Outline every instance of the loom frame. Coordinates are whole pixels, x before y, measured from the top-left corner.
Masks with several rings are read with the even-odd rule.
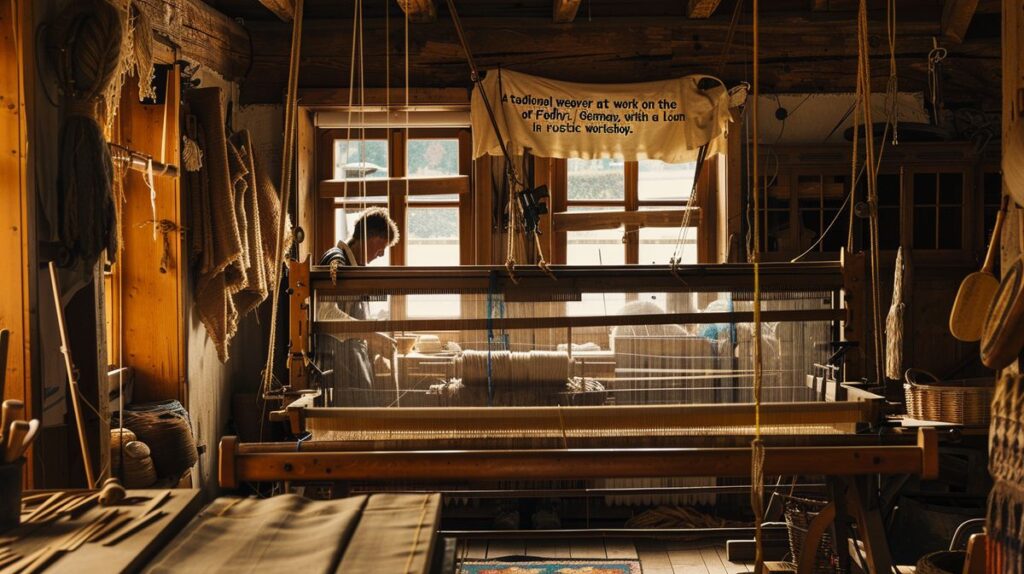
[[[309,387],[309,360],[313,333],[338,334],[386,331],[528,329],[623,325],[742,323],[752,321],[752,312],[704,313],[667,313],[656,315],[454,319],[422,319],[314,322],[312,295],[357,296],[432,294],[499,294],[508,302],[550,302],[575,300],[584,293],[613,292],[748,292],[752,290],[753,265],[744,263],[670,266],[662,265],[578,266],[554,265],[545,270],[534,266],[510,268],[499,266],[417,267],[342,267],[312,266],[309,257],[301,261],[289,260],[289,384],[280,393],[266,397],[286,401]],[[796,290],[833,293],[832,309],[762,311],[762,318],[767,321],[831,321],[842,324],[844,340],[858,340],[863,318],[849,311],[849,300],[862,300],[857,288],[864,288],[855,267],[847,265],[845,255],[842,260],[762,264],[760,284],[763,291]]]

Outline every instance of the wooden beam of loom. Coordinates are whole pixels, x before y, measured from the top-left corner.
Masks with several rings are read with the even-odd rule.
[[[626,325],[662,325],[671,324],[682,325],[693,324],[698,325],[720,323],[748,323],[753,321],[753,312],[723,312],[719,313],[673,313],[638,315],[551,316],[545,317],[457,319],[434,319],[318,321],[314,323],[312,333],[337,335],[376,332],[409,331],[442,331],[505,330],[594,327]],[[761,311],[763,321],[776,322],[833,321],[843,321],[847,317],[844,309],[810,309],[797,310]]]
[[[364,408],[310,407],[311,397],[305,397],[293,403],[287,409],[297,434],[315,428],[347,432],[432,433],[442,436],[458,433],[511,433],[560,436],[564,433],[574,436],[601,431],[623,432],[643,429],[670,429],[751,426],[755,424],[754,404],[635,405],[580,407],[460,407],[446,408],[440,417],[436,408]],[[878,421],[880,405],[875,401],[823,403],[768,403],[761,406],[762,426],[848,425]]]
[[[720,0],[688,0],[687,11],[687,17],[694,19],[703,19],[710,18],[717,9],[720,3]]]
[[[958,44],[963,42],[968,28],[978,7],[979,0],[946,0],[942,13],[941,24],[941,32],[943,37],[948,40]]]
[[[571,23],[575,19],[581,0],[553,0],[553,22],[558,23]]]
[[[398,4],[412,22],[421,23],[431,22],[435,20],[437,14],[436,7],[433,0],[397,0]]]
[[[553,214],[553,226],[555,232],[596,230],[603,229],[616,229],[624,225],[628,226],[649,227],[678,227],[682,221],[687,211],[691,211],[691,223],[696,226],[700,221],[700,207],[691,207],[680,209],[660,209],[640,211],[604,211],[582,212],[562,212]]]
[[[413,196],[426,196],[444,194],[468,194],[470,189],[469,176],[450,176],[406,179],[402,178],[384,178],[368,180],[351,180],[347,182],[343,180],[327,180],[319,182],[318,189],[318,196],[322,199],[333,198],[388,197],[389,189],[399,189],[403,194],[408,180],[408,195]]]
[[[749,476],[751,472],[751,450],[747,448],[565,449],[453,451],[309,452],[295,452],[295,443],[279,443],[280,452],[252,452],[234,436],[221,439],[218,474],[221,488],[235,488],[242,482],[333,480],[570,480],[604,478],[686,477],[703,476]],[[808,475],[849,476],[875,474],[917,474],[927,478],[926,470],[934,467],[939,453],[927,439],[921,439],[916,446],[769,447],[765,449],[764,472],[768,475]],[[935,429],[920,429],[919,434],[935,433]]]
[[[551,265],[548,273],[534,266],[516,266],[513,279],[504,266],[416,267],[345,267],[337,270],[335,282],[326,266],[314,266],[310,272],[311,286],[321,295],[413,294],[422,293],[491,293],[504,295],[507,300],[532,300],[528,296],[548,294],[546,300],[563,300],[575,293],[626,292],[751,292],[752,286],[752,265],[743,263],[679,266],[674,274],[668,265],[575,266]],[[763,291],[836,291],[844,288],[842,265],[839,261],[761,264],[761,287]]]
[[[295,7],[294,0],[259,0],[261,4],[267,8],[277,16],[284,22],[291,22],[294,16],[294,11]]]

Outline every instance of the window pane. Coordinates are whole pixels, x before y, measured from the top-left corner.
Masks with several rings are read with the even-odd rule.
[[[625,263],[625,247],[623,241],[623,229],[620,227],[615,229],[608,229],[584,231],[570,231],[566,233],[567,241],[566,260],[569,265],[621,265]]]
[[[639,264],[652,264],[667,265],[675,252],[677,243],[679,239],[679,228],[644,227],[639,229]],[[680,252],[681,264],[692,264],[697,262],[697,249],[696,244],[697,228],[691,226],[683,235],[683,240]]]
[[[407,212],[406,243],[406,263],[410,266],[456,266],[460,264],[459,235],[459,211],[457,207],[410,207]]]
[[[913,182],[913,196],[915,205],[934,205],[936,201],[936,193],[937,175],[933,173],[920,173],[914,175]]]
[[[689,198],[691,193],[695,174],[696,163],[671,164],[656,160],[643,160],[638,162],[638,197],[640,201],[683,201]]]
[[[457,207],[410,207],[407,212],[406,243],[406,265],[411,266],[456,266],[460,264],[459,236],[459,211]],[[459,317],[460,313],[460,299],[458,295],[411,295],[406,298],[406,313],[409,318]]]
[[[337,180],[352,179],[376,179],[388,177],[388,152],[386,140],[347,140],[339,139],[334,141],[334,173],[333,178]]]
[[[960,205],[962,202],[963,180],[963,175],[958,173],[945,173],[940,175],[940,203],[947,205]]]
[[[434,177],[459,175],[459,147],[457,139],[411,139],[407,145],[408,158],[407,167],[409,177]]]
[[[615,200],[624,201],[624,162],[608,159],[589,160],[569,159],[567,163],[568,192],[567,196],[569,201],[580,200]]]
[[[348,241],[352,236],[354,228],[356,222],[363,212],[364,208],[357,208],[347,209],[342,207],[335,210],[335,243],[343,241]],[[384,255],[371,261],[368,266],[381,267],[390,265],[390,248],[384,250]],[[387,207],[383,205],[378,207]]]

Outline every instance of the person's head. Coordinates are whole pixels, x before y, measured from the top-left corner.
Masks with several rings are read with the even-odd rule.
[[[396,244],[399,239],[399,231],[394,221],[390,218],[387,209],[378,207],[365,210],[355,222],[352,235],[348,242],[356,256],[364,266],[377,258],[383,256],[385,249]]]

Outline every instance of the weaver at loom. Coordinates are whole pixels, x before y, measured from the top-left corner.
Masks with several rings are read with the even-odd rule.
[[[374,365],[370,358],[368,340],[358,338],[341,338],[328,335],[317,338],[314,356],[320,375],[319,385],[329,391],[332,405],[335,395],[344,404],[352,406],[376,406],[374,402],[361,401],[357,399],[345,400],[344,397],[353,397],[352,391],[371,391],[375,386]],[[353,266],[364,266],[383,256],[386,249],[395,245],[399,239],[398,229],[385,210],[371,209],[362,213],[353,226],[351,237],[324,253],[320,260],[320,265],[329,266],[333,271],[340,267]],[[324,304],[317,308],[317,320],[368,320],[368,308],[365,302],[353,300],[334,304]]]

